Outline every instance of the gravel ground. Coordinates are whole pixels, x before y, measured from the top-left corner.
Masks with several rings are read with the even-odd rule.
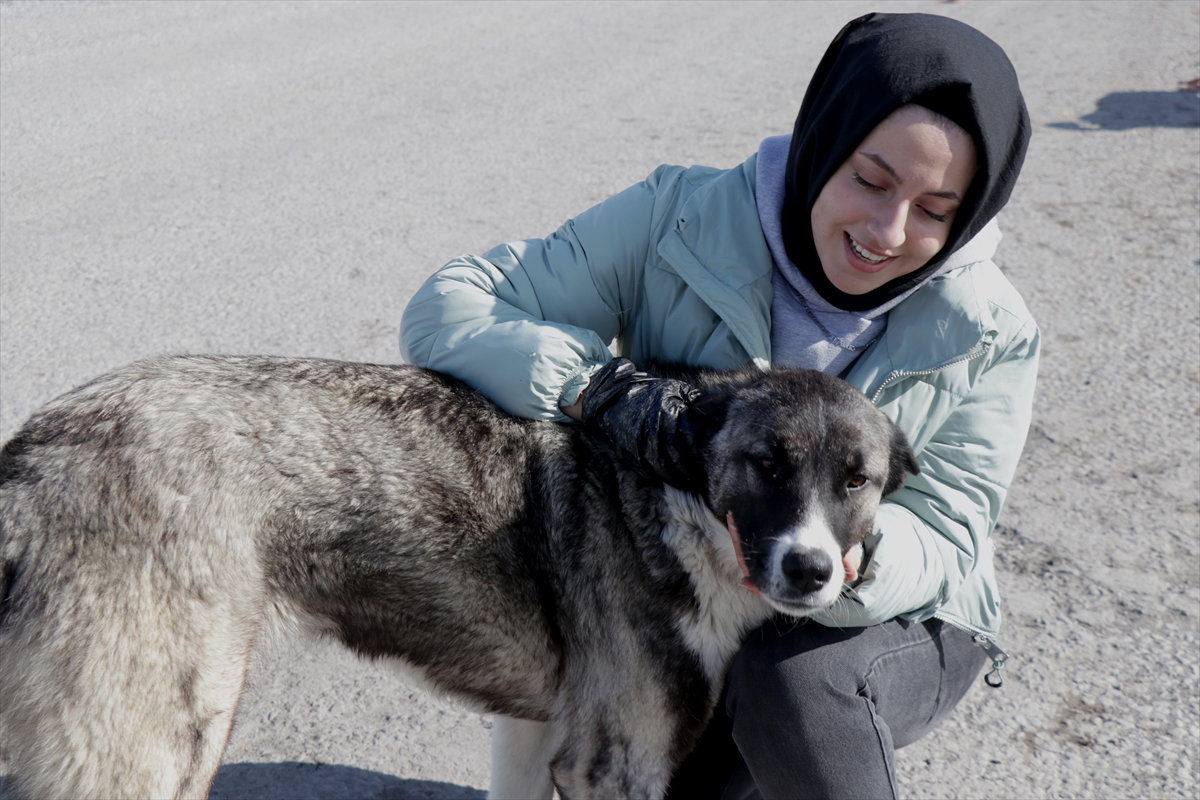
[[[643,177],[661,162],[737,165],[768,135],[789,131],[804,88],[825,46],[845,21],[884,4],[504,4],[0,2],[0,438],[7,438],[37,406],[89,377],[136,358],[163,352],[275,353],[394,363],[400,311],[423,278],[453,255],[551,231],[568,217]],[[1012,655],[1003,690],[979,686],[939,730],[897,754],[903,792],[911,797],[1198,797],[1200,735],[1200,98],[1175,89],[1200,74],[1200,2],[924,2],[887,3],[886,9],[947,14],[979,27],[1007,49],[1021,77],[1036,130],[1021,183],[1000,221],[1006,234],[997,261],[1023,293],[1044,330],[1045,348],[1033,430],[997,536],[1006,619],[1000,642]],[[488,720],[422,692],[396,673],[328,647],[291,644],[265,650],[240,713],[213,797],[481,798],[488,776]]]

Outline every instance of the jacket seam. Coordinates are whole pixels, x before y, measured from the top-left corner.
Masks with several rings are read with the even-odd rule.
[[[719,299],[709,289],[708,283],[733,292],[741,299],[740,290],[734,289],[707,270],[683,241],[678,230],[672,230],[658,243],[657,252],[660,260],[670,264],[675,275],[689,288],[693,291],[724,321],[739,343],[751,358],[755,358],[752,346],[753,336],[740,319],[735,320],[721,314]],[[685,273],[689,275],[694,274],[695,280],[689,280]],[[680,264],[673,259],[673,255],[678,257]],[[656,268],[664,269],[660,264],[656,263]]]

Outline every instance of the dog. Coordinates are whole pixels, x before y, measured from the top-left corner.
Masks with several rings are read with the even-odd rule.
[[[904,434],[849,384],[814,371],[757,371],[691,374],[702,393],[691,414],[704,487],[699,495],[675,490],[620,462],[604,439],[582,426],[514,419],[453,378],[415,367],[262,357],[179,356],[134,363],[58,398],[30,419],[0,452],[0,740],[10,767],[8,789],[18,797],[206,797],[217,772],[256,646],[265,635],[302,629],[335,639],[364,657],[392,660],[442,692],[499,717],[493,744],[492,796],[660,797],[710,717],[732,658],[746,633],[778,612],[800,618],[833,604],[845,584],[844,555],[870,534],[878,502],[918,468]]]

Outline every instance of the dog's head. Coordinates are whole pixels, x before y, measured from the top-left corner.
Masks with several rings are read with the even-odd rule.
[[[918,467],[905,435],[859,391],[842,380],[811,370],[780,370],[743,377],[707,390],[694,405],[691,418],[705,473],[704,499],[714,514],[728,525],[745,579],[742,584],[762,595],[775,608],[794,615],[809,614],[829,606],[840,593],[846,574],[842,559],[871,533],[880,499],[903,484],[906,473],[918,474]]]

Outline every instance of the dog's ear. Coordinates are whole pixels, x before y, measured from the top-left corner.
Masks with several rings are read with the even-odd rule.
[[[891,433],[889,471],[887,479],[883,492],[885,496],[897,490],[903,486],[907,474],[918,475],[920,471],[911,447],[904,432],[893,423]]]
[[[718,387],[704,390],[699,398],[690,405],[688,415],[692,429],[696,450],[702,450],[712,440],[724,425],[734,393],[732,389],[725,387]]]
[[[733,390],[727,387],[706,388],[699,398],[689,406],[688,419],[692,434],[693,450],[696,461],[693,466],[697,484],[701,489],[700,493],[709,507],[713,508],[708,489],[711,446],[713,441],[725,424],[734,394]]]

